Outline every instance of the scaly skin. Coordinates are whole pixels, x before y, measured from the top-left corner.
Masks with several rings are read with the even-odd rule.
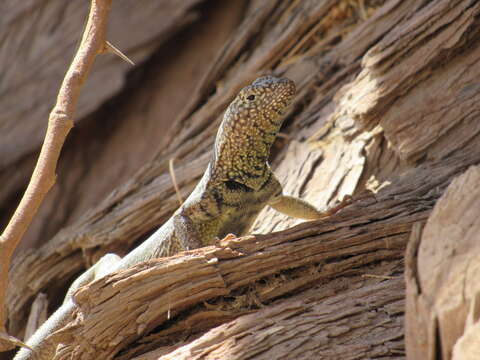
[[[266,76],[257,79],[250,85],[242,89],[227,109],[216,137],[213,156],[201,180],[186,201],[167,222],[142,244],[121,259],[107,255],[74,282],[68,292],[65,302],[26,343],[35,349],[35,353],[22,348],[14,359],[29,359],[46,360],[51,358],[57,344],[47,337],[67,323],[75,306],[71,296],[78,287],[114,271],[128,268],[138,263],[159,257],[170,256],[181,251],[206,246],[230,233],[240,236],[247,232],[260,211],[267,205],[290,216],[306,219],[316,219],[327,215],[301,199],[283,195],[281,186],[267,163],[270,149],[283,122],[282,114],[292,101],[295,94],[295,84],[289,79]]]

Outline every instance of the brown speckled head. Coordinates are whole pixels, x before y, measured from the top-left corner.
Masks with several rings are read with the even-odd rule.
[[[270,76],[264,76],[257,79],[250,85],[243,88],[229,106],[224,117],[224,122],[233,122],[239,124],[229,117],[244,119],[247,126],[247,121],[260,125],[270,126],[267,120],[279,122],[284,119],[281,116],[287,107],[289,106],[295,95],[296,90],[294,82],[286,78],[281,78]]]
[[[280,78],[272,76],[263,76],[242,89],[226,110],[222,123],[217,134],[213,167],[216,177],[225,180],[232,180],[255,188],[267,170],[267,162],[271,146],[283,122],[283,114],[294,98],[296,90],[294,82],[286,78]]]

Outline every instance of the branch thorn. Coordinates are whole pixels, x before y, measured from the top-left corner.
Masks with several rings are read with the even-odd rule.
[[[117,48],[112,44],[110,42],[106,41],[105,44],[105,49],[104,51],[108,53],[111,53],[118,56],[123,60],[133,66],[135,65],[133,61],[130,59]]]

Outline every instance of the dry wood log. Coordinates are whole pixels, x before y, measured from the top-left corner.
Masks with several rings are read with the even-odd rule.
[[[348,360],[386,357],[393,360],[403,358],[403,326],[400,314],[404,308],[403,282],[399,276],[388,282],[379,280],[369,281],[360,277],[349,276],[347,285],[339,283],[329,283],[327,288],[320,286],[294,298],[264,308],[253,314],[242,316],[235,320],[213,329],[187,345],[172,351],[163,348],[132,358],[136,360],[200,359],[278,359],[287,357],[293,359],[343,359]],[[375,271],[391,270],[376,266]],[[402,267],[398,262],[397,269]],[[128,358],[120,356],[119,359]]]
[[[360,197],[349,207],[327,219],[302,224],[281,232],[222,241],[218,245],[186,252],[170,258],[164,258],[140,264],[127,270],[109,275],[79,289],[74,296],[78,308],[74,313],[75,320],[57,332],[65,342],[56,359],[68,359],[72,356],[79,359],[111,358],[141,336],[148,334],[160,327],[168,332],[168,326],[180,318],[185,328],[177,325],[174,334],[190,332],[192,327],[200,330],[234,316],[239,316],[257,307],[321,281],[327,283],[338,278],[363,275],[370,266],[374,272],[377,263],[396,264],[396,278],[386,274],[382,291],[373,302],[384,302],[383,291],[390,291],[396,301],[402,299],[403,287],[398,279],[402,270],[398,261],[402,256],[413,223],[426,220],[433,206],[454,175],[461,173],[471,164],[480,162],[480,154],[455,156],[432,165],[419,167],[410,171],[375,195],[367,193]],[[326,352],[324,347],[312,348],[316,355],[334,359],[340,349],[342,342],[324,345],[331,350]],[[395,339],[401,337],[399,330],[404,310],[398,308],[389,321],[395,324]],[[376,327],[385,314],[381,312],[380,317],[365,327]],[[333,323],[326,331],[336,332],[338,323]],[[370,282],[360,281],[354,288],[360,288]],[[349,335],[356,339],[356,332],[345,331]],[[350,306],[345,309],[346,313],[355,311]],[[346,300],[348,294],[338,290]],[[362,291],[372,291],[368,287]]]
[[[250,71],[240,70],[241,79],[233,79],[234,85],[225,84],[205,105],[188,118],[187,126],[181,127],[184,122],[181,115],[177,121],[178,127],[173,128],[168,138],[174,139],[173,143],[152,161],[148,163],[133,177],[114,191],[103,201],[85,213],[70,226],[63,229],[43,247],[39,249],[27,251],[20,255],[18,261],[11,271],[16,287],[10,291],[11,297],[9,302],[12,326],[18,331],[24,321],[28,302],[41,289],[51,287],[54,291],[56,285],[65,286],[76,273],[107,251],[115,251],[122,253],[134,243],[166,220],[178,205],[168,172],[168,161],[172,156],[177,159],[178,168],[177,178],[181,184],[185,184],[184,193],[188,193],[205,167],[203,161],[207,160],[223,109],[241,86],[243,81],[250,80],[261,69],[261,59],[270,56],[270,61],[282,56],[274,47],[286,47],[293,37],[303,32],[320,17],[325,17],[325,27],[331,22],[334,0],[326,3],[310,2],[300,5],[300,12],[293,12],[293,21],[271,22],[275,29],[274,33],[264,40],[264,46],[259,48],[248,62],[256,69]],[[275,7],[260,1],[249,11],[263,18],[280,19],[286,10],[284,6]],[[252,42],[262,24],[255,16],[247,16],[241,28],[253,27],[248,33]],[[220,54],[218,60],[211,66],[216,69],[224,60],[233,56],[226,50]],[[215,73],[215,78],[210,78],[201,86],[210,89],[213,81],[219,77],[221,73]],[[240,56],[245,49],[238,47],[236,57]],[[305,23],[304,15],[308,15],[309,22]],[[283,34],[278,44],[278,34]],[[336,197],[331,195],[330,199],[334,201]],[[246,35],[238,34],[241,39]],[[303,101],[300,95],[298,103]],[[28,276],[36,272],[36,276]]]
[[[407,294],[406,327],[405,328],[408,359],[477,359],[480,352],[478,324],[479,323],[478,302],[480,294],[479,278],[480,272],[480,245],[479,238],[480,224],[479,220],[480,208],[478,201],[480,194],[480,167],[474,166],[453,181],[435,207],[425,226],[423,233],[418,232],[413,240],[409,245],[406,274]]]

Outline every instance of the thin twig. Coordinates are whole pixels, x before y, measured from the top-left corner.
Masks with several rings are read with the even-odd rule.
[[[176,194],[178,201],[179,201],[179,205],[182,205],[183,203],[183,198],[181,195],[181,194],[176,178],[174,168],[174,158],[170,158],[169,161],[169,171],[172,181]]]
[[[21,341],[8,335],[5,326],[6,317],[5,306],[5,298],[8,281],[8,272],[13,252],[32,221],[45,196],[54,184],[56,177],[56,166],[62,147],[67,135],[72,127],[75,110],[81,87],[85,81],[96,56],[104,52],[107,16],[112,0],[92,0],[88,19],[79,48],[64,78],[57,97],[57,101],[49,116],[48,127],[38,160],[27,188],[14,214],[0,238],[0,351],[12,349],[17,345],[25,346]]]
[[[122,52],[112,44],[108,41],[105,42],[105,47],[104,52],[110,53],[118,56],[123,60],[133,66],[135,65],[133,61],[130,59]]]
[[[31,337],[34,333],[47,318],[47,313],[48,303],[47,294],[40,292],[37,296],[32,304],[25,331],[25,335],[24,338],[27,339]]]

